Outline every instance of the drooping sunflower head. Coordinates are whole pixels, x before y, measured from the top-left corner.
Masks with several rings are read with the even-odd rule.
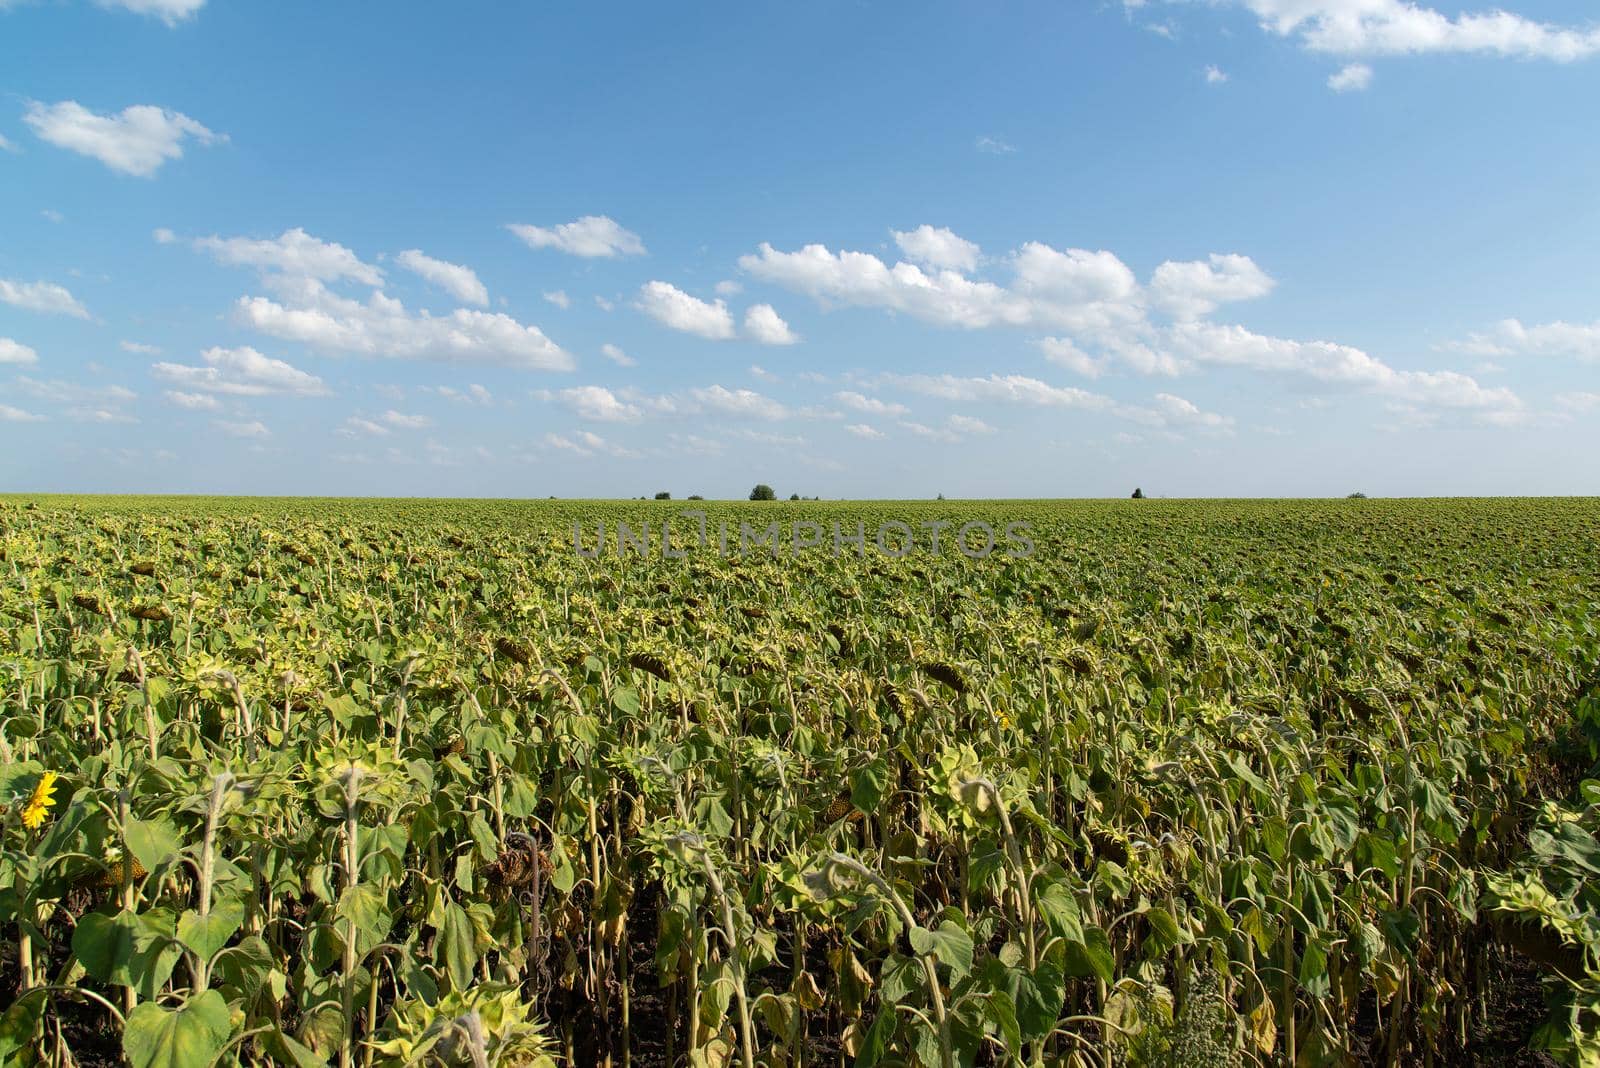
[[[35,830],[42,826],[56,800],[54,793],[60,777],[56,772],[46,770],[42,773],[23,809],[21,819],[24,826],[30,830]]]

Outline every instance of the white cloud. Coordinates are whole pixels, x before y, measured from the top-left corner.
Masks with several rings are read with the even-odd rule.
[[[546,291],[542,293],[543,299],[549,303],[562,309],[566,309],[570,307],[571,303],[571,299],[565,291],[560,289],[552,291]]]
[[[1204,68],[1203,75],[1207,84],[1214,85],[1226,83],[1229,79],[1229,75],[1214,65],[1209,65]]]
[[[374,291],[366,303],[337,296],[313,279],[303,279],[291,285],[281,285],[285,298],[282,302],[259,296],[240,298],[235,311],[242,323],[271,336],[306,344],[321,350],[355,353],[372,357],[486,364],[538,370],[572,370],[574,359],[535,326],[525,325],[504,314],[460,308],[445,316],[408,312],[402,302]]]
[[[575,221],[548,228],[522,224],[509,224],[507,228],[531,248],[553,248],[566,253],[587,258],[608,258],[642,255],[647,251],[638,235],[627,230],[607,216],[585,216]]]
[[[356,437],[360,436],[381,437],[388,436],[391,432],[389,428],[368,418],[357,416],[351,416],[346,419],[344,423],[337,431],[340,435],[347,437]]]
[[[719,384],[705,388],[689,390],[689,395],[705,408],[718,412],[743,417],[766,419],[785,419],[791,414],[782,404],[757,392],[745,389],[729,390]]]
[[[637,368],[639,361],[609,342],[600,346],[600,355],[621,368]]]
[[[1112,407],[1110,398],[1074,387],[1057,387],[1027,376],[992,374],[986,377],[959,377],[954,375],[889,374],[882,376],[885,382],[916,393],[959,402],[1004,402],[1036,407],[1060,407],[1094,410]]]
[[[870,440],[883,439],[886,435],[881,431],[867,424],[849,424],[842,427],[846,432],[863,439]]]
[[[151,177],[167,160],[182,158],[184,140],[191,138],[205,146],[224,139],[185,114],[151,105],[132,105],[116,115],[99,115],[70,100],[51,105],[30,101],[23,118],[39,138],[56,146],[97,159],[115,171],[139,177]]]
[[[171,229],[164,227],[159,227],[152,230],[152,236],[156,243],[161,244],[169,244],[174,243],[177,239],[176,234]]]
[[[399,429],[408,430],[424,429],[432,425],[433,420],[425,415],[402,413],[392,409],[385,412],[381,418],[385,425]]]
[[[470,385],[464,390],[448,386],[418,387],[425,391],[432,392],[446,399],[454,401],[477,404],[486,406],[492,403],[492,393],[482,385],[474,383]],[[399,400],[401,394],[395,394],[394,399]]]
[[[769,345],[790,345],[799,342],[800,338],[778,314],[770,304],[758,304],[752,306],[747,310],[744,321],[744,331],[746,336],[759,343]]]
[[[614,344],[606,343],[601,345],[601,352],[604,357],[623,367],[632,367],[637,365],[637,360],[630,356],[623,350]]]
[[[258,439],[270,436],[270,430],[260,421],[231,421],[218,419],[213,421],[213,425],[219,430],[231,436],[249,439]]]
[[[1207,430],[1220,431],[1231,429],[1234,421],[1231,417],[1203,411],[1189,400],[1169,393],[1161,393],[1156,396],[1154,410],[1163,425]]]
[[[67,409],[65,413],[70,419],[79,422],[106,424],[123,423],[136,423],[137,419],[118,409],[102,408],[74,407]]]
[[[0,301],[26,310],[48,314],[61,314],[83,319],[90,318],[87,309],[65,288],[57,284],[41,281],[25,283],[0,278]]]
[[[988,154],[1003,155],[1011,154],[1016,152],[1015,147],[998,137],[985,135],[977,138],[975,144],[977,150]]]
[[[1162,263],[1147,286],[1141,286],[1130,268],[1111,252],[1055,248],[1031,241],[1004,260],[1015,276],[1008,287],[950,270],[928,271],[905,261],[890,267],[875,256],[812,245],[785,254],[763,243],[757,254],[741,257],[741,267],[755,276],[811,296],[824,306],[853,305],[901,312],[941,326],[965,328],[1030,327],[1052,331],[1034,342],[1048,358],[1081,374],[1096,376],[1113,360],[1143,374],[1178,375],[1206,365],[1234,366],[1289,376],[1320,388],[1365,390],[1395,401],[1439,407],[1515,411],[1521,404],[1511,391],[1485,389],[1470,377],[1455,372],[1399,371],[1360,350],[1328,342],[1303,342],[1254,334],[1242,327],[1214,324],[1203,319],[1222,304],[1263,297],[1276,283],[1248,255],[1214,254],[1202,261]],[[1016,375],[981,378],[905,376],[912,388],[950,399],[1008,400],[1036,404],[1110,408],[1110,399]],[[1536,335],[1541,346],[1584,352],[1589,329],[1555,326]]]
[[[636,307],[670,328],[713,340],[728,340],[735,336],[733,317],[722,300],[711,302],[702,301],[663,281],[650,281],[641,287]]]
[[[39,422],[44,421],[44,417],[4,403],[0,403],[0,422]]]
[[[123,351],[140,355],[158,355],[162,351],[160,347],[153,345],[127,340],[119,342],[119,346]]]
[[[598,453],[621,458],[636,458],[641,454],[609,441],[589,431],[579,430],[565,435],[550,433],[545,436],[544,444],[548,447],[572,452],[581,456],[591,456]]]
[[[119,407],[136,400],[137,396],[133,391],[121,385],[89,386],[60,379],[40,380],[20,375],[14,382],[15,388],[23,393],[54,404],[69,405],[79,408],[108,408]]]
[[[1296,36],[1308,50],[1341,55],[1410,55],[1430,53],[1485,53],[1499,56],[1571,62],[1600,53],[1600,28],[1575,29],[1536,21],[1500,9],[1454,16],[1405,0],[1236,0],[1257,16],[1265,29],[1281,36]]]
[[[731,297],[737,295],[743,291],[743,285],[735,280],[721,280],[714,287],[714,291],[718,296],[725,297]]]
[[[946,425],[951,431],[965,435],[988,434],[995,432],[995,428],[974,417],[957,414],[947,417]]]
[[[917,436],[948,443],[957,443],[970,436],[994,433],[994,428],[976,418],[960,415],[950,415],[941,426],[935,427],[912,421],[901,421],[899,426]]]
[[[911,231],[890,231],[897,245],[910,261],[934,269],[950,269],[970,273],[977,268],[981,249],[977,244],[963,239],[947,228],[935,228],[926,223]]]
[[[285,395],[310,396],[325,395],[328,391],[320,378],[298,369],[283,360],[268,357],[251,347],[246,346],[233,349],[211,347],[202,353],[203,366],[158,362],[152,365],[152,374],[186,391],[241,396]]]
[[[38,358],[35,350],[11,338],[0,336],[0,365],[30,365],[36,363]]]
[[[639,406],[621,400],[610,390],[605,387],[591,385],[563,389],[556,395],[561,402],[581,418],[600,422],[630,422],[638,420],[644,414]]]
[[[1105,369],[1106,359],[1094,357],[1085,352],[1069,339],[1057,337],[1044,337],[1036,340],[1035,344],[1043,353],[1047,360],[1089,378],[1098,377]]]
[[[1362,63],[1353,63],[1345,66],[1330,76],[1327,81],[1328,87],[1336,92],[1362,91],[1370,87],[1373,77],[1372,67]]]
[[[488,291],[474,271],[469,267],[432,258],[417,249],[407,249],[396,255],[396,261],[400,266],[450,294],[463,303],[483,307],[489,304]],[[374,285],[379,283],[368,281]]]
[[[1592,392],[1572,392],[1559,395],[1555,398],[1557,405],[1569,411],[1581,414],[1586,413],[1600,409],[1600,393]]]
[[[217,411],[221,409],[221,404],[216,397],[207,394],[172,390],[163,393],[167,400],[176,406],[187,410],[204,411]]]
[[[361,261],[353,251],[337,243],[326,242],[296,227],[275,238],[266,239],[205,237],[195,240],[194,248],[208,252],[220,263],[253,267],[266,271],[276,271],[292,279],[311,279],[320,282],[336,282],[345,280],[375,287],[383,285],[383,273],[377,268]]]
[[[1535,356],[1568,357],[1584,362],[1600,362],[1600,321],[1587,325],[1560,321],[1527,326],[1515,318],[1503,320],[1487,333],[1472,334],[1464,341],[1450,342],[1444,348],[1486,357]]]
[[[866,396],[861,393],[853,391],[842,391],[834,394],[834,398],[841,404],[856,411],[872,415],[897,417],[909,414],[909,409],[904,405]]]
[[[19,151],[16,146],[3,135],[0,135],[0,151],[14,152]],[[4,3],[0,3],[0,11],[5,7]]]
[[[169,26],[174,26],[191,17],[205,5],[206,0],[97,0],[100,6],[124,9],[131,12],[159,18]]]
[[[1208,261],[1164,262],[1154,272],[1150,288],[1153,301],[1181,321],[1209,315],[1220,304],[1264,297],[1274,289],[1275,282],[1247,256],[1211,254]]]
[[[42,209],[40,215],[48,221],[59,224],[64,221],[65,217],[61,212],[53,209]],[[0,145],[1,148],[6,146]]]
[[[1510,389],[1487,389],[1468,376],[1452,371],[1400,371],[1354,347],[1319,341],[1304,342],[1255,334],[1242,327],[1193,322],[1175,325],[1171,332],[1172,343],[1186,357],[1198,363],[1238,367],[1291,376],[1310,383],[1371,392],[1398,402],[1446,408],[1515,410],[1522,404]]]

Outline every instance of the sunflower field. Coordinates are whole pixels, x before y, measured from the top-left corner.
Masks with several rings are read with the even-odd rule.
[[[12,497],[0,509],[0,1064],[201,1068],[216,1064],[553,1066],[1570,1064],[1600,1066],[1600,502],[1572,501],[698,503],[711,522],[864,524],[865,546],[693,543],[676,555],[594,549],[599,524],[694,526],[678,503]],[[1030,553],[882,552],[869,535],[883,522],[1027,524]]]

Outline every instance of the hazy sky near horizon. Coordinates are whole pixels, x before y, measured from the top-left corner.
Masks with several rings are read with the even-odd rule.
[[[1052,3],[341,4],[226,0],[0,0],[0,490],[511,496],[743,495],[753,483],[823,497],[1158,495],[1600,494],[1600,10],[1584,0],[1508,0],[1502,5],[1391,0],[1074,0]]]

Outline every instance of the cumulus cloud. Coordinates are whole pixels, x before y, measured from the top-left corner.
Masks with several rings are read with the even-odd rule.
[[[1001,138],[985,135],[977,138],[975,142],[976,149],[980,152],[997,155],[1006,155],[1016,153],[1016,148]]]
[[[729,390],[719,384],[705,388],[689,390],[689,395],[704,408],[717,412],[742,417],[769,419],[785,419],[790,414],[784,405],[755,391],[745,389]]]
[[[886,435],[880,430],[866,424],[849,424],[842,427],[846,432],[857,437],[868,440],[874,440],[883,439]]]
[[[400,266],[450,294],[463,303],[483,307],[489,304],[488,291],[474,271],[469,267],[432,258],[415,248],[400,252],[396,257],[396,261]]]
[[[1571,323],[1560,321],[1529,326],[1516,319],[1504,319],[1488,332],[1469,335],[1465,340],[1448,343],[1445,348],[1484,357],[1545,356],[1574,358],[1584,362],[1600,362],[1600,321],[1591,324]]]
[[[1169,393],[1159,393],[1155,398],[1153,410],[1160,425],[1218,431],[1230,430],[1234,422],[1232,417],[1204,411],[1188,399]]]
[[[1316,384],[1375,393],[1396,401],[1433,407],[1514,410],[1522,405],[1511,389],[1483,387],[1471,377],[1452,371],[1400,371],[1357,348],[1324,341],[1305,342],[1256,334],[1242,327],[1197,322],[1179,324],[1172,329],[1172,341],[1185,357],[1198,363],[1245,368],[1288,376]]]
[[[72,100],[49,105],[35,101],[29,103],[23,119],[39,138],[51,144],[96,159],[117,172],[139,177],[152,177],[166,161],[181,158],[187,139],[206,145],[226,139],[183,113],[149,105],[133,105],[114,115],[99,115]]]
[[[614,344],[606,343],[601,345],[601,352],[604,357],[622,367],[632,367],[637,365],[637,360],[630,356],[623,350]]]
[[[1103,358],[1097,358],[1085,352],[1070,339],[1058,337],[1041,337],[1034,342],[1049,361],[1088,378],[1098,377],[1104,371],[1107,361]]]
[[[1036,407],[1056,407],[1095,410],[1109,409],[1112,405],[1111,398],[1074,387],[1053,386],[1038,379],[1016,374],[963,377],[950,374],[935,375],[917,374],[888,374],[881,377],[885,382],[909,391],[949,401],[1010,403]]]
[[[1203,75],[1207,84],[1213,85],[1217,85],[1225,83],[1229,80],[1229,76],[1219,68],[1213,65],[1209,65],[1204,68]]]
[[[896,417],[908,414],[909,410],[902,404],[888,402],[853,391],[841,391],[834,394],[834,399],[842,405],[856,411],[871,415]]]
[[[240,322],[269,336],[305,344],[323,351],[346,352],[370,357],[494,365],[533,370],[571,370],[576,364],[571,356],[535,326],[523,324],[507,315],[462,308],[443,316],[409,312],[401,301],[374,291],[366,302],[340,297],[312,278],[279,285],[281,300],[258,296],[240,298],[235,311]]]
[[[560,289],[552,291],[546,291],[542,293],[543,299],[547,302],[562,309],[566,309],[570,307],[571,303],[571,299],[565,291]]]
[[[723,301],[707,302],[694,297],[663,281],[651,281],[642,286],[635,307],[670,328],[712,340],[729,340],[735,336],[733,317]]]
[[[83,319],[90,318],[87,309],[65,288],[57,284],[41,281],[26,283],[0,278],[0,302],[31,311],[47,314],[61,314]]]
[[[0,365],[30,365],[36,363],[38,358],[35,350],[11,338],[0,336]]]
[[[899,426],[917,436],[947,443],[957,443],[969,437],[994,433],[994,428],[976,418],[957,414],[949,416],[940,426],[931,426],[911,421],[901,421]]]
[[[630,422],[638,420],[644,414],[640,406],[620,400],[611,390],[600,386],[591,385],[563,389],[555,395],[561,402],[581,418],[604,422]]]
[[[1372,67],[1362,63],[1353,63],[1343,67],[1328,78],[1327,84],[1329,88],[1336,92],[1362,91],[1370,87],[1373,77]]]
[[[1108,250],[1063,249],[1031,241],[998,262],[1012,271],[1007,285],[948,269],[930,270],[906,261],[889,266],[873,255],[810,245],[785,253],[765,244],[739,261],[746,273],[814,298],[822,307],[849,306],[877,308],[960,329],[1019,328],[1049,332],[1034,341],[1048,360],[1088,377],[1100,375],[1112,361],[1142,374],[1181,375],[1207,365],[1236,366],[1280,375],[1323,388],[1365,390],[1395,401],[1439,407],[1511,411],[1520,403],[1510,391],[1485,389],[1469,376],[1450,371],[1400,371],[1357,349],[1335,343],[1266,337],[1237,326],[1216,324],[1206,319],[1222,305],[1259,298],[1273,291],[1275,281],[1247,255],[1214,253],[1204,260],[1163,262],[1144,286],[1126,264]],[[903,376],[912,388],[951,400],[980,399],[1085,407],[1111,407],[1106,398],[1015,374],[958,380],[951,377]],[[1585,328],[1552,329],[1539,335],[1545,346],[1576,348]]]
[[[174,405],[187,410],[198,411],[217,411],[221,409],[221,402],[214,396],[208,394],[189,392],[178,390],[169,390],[164,393],[165,398]]]
[[[638,235],[624,228],[609,217],[591,215],[550,228],[521,224],[509,224],[507,228],[532,249],[550,248],[583,258],[608,258],[643,255],[647,251]]]
[[[205,4],[207,0],[97,0],[101,7],[118,8],[139,14],[158,18],[169,26],[173,26],[194,16]]]
[[[635,451],[607,440],[589,431],[579,430],[565,434],[550,433],[545,436],[544,443],[547,447],[570,452],[585,457],[600,454],[626,459],[637,458],[640,454]]]
[[[246,439],[260,439],[270,436],[270,431],[262,421],[232,421],[219,419],[213,421],[213,426],[220,431],[231,436]]]
[[[159,361],[152,366],[152,374],[180,389],[191,392],[251,396],[276,395],[321,396],[328,392],[322,380],[281,360],[268,357],[249,346],[230,349],[213,346],[202,353],[203,365],[188,365]]]
[[[230,265],[255,267],[259,270],[277,272],[289,278],[331,282],[348,281],[375,287],[383,285],[383,273],[377,268],[361,261],[352,250],[336,243],[323,241],[296,226],[275,238],[266,239],[205,237],[194,241],[194,248],[211,254],[218,262]]]
[[[424,391],[432,392],[443,398],[454,401],[484,405],[492,404],[492,394],[488,389],[480,384],[473,383],[464,389],[449,386],[421,387]]]
[[[1342,55],[1411,55],[1433,53],[1478,53],[1509,57],[1570,62],[1600,53],[1600,27],[1573,28],[1537,21],[1500,9],[1451,16],[1435,9],[1405,0],[1235,0],[1256,15],[1266,31],[1298,39],[1307,50]]]
[[[8,404],[0,403],[0,422],[37,422],[44,421],[44,417],[17,407]]]
[[[119,347],[124,351],[139,355],[158,355],[161,351],[161,347],[129,340],[124,340],[119,343]]]
[[[747,310],[744,321],[744,332],[747,337],[759,343],[769,345],[790,345],[799,342],[800,338],[778,314],[770,304],[758,304],[752,306]]]
[[[390,409],[383,414],[381,418],[383,423],[388,426],[404,430],[424,429],[432,425],[433,421],[430,417],[418,414],[409,414]]]
[[[977,269],[980,253],[979,245],[960,237],[948,228],[937,228],[924,224],[911,231],[891,231],[892,236],[904,255],[912,262],[934,269],[949,269],[966,272]]]
[[[390,429],[381,423],[362,416],[350,416],[345,421],[337,431],[341,436],[350,437],[368,436],[373,437],[385,437],[391,433]]]
[[[1176,318],[1187,320],[1209,315],[1222,303],[1242,301],[1263,297],[1272,291],[1276,283],[1247,256],[1212,254],[1207,261],[1164,262],[1153,273],[1150,288],[1152,299]]]
[[[1558,406],[1568,411],[1581,414],[1590,412],[1600,409],[1600,393],[1592,392],[1571,392],[1556,396],[1555,401]]]

